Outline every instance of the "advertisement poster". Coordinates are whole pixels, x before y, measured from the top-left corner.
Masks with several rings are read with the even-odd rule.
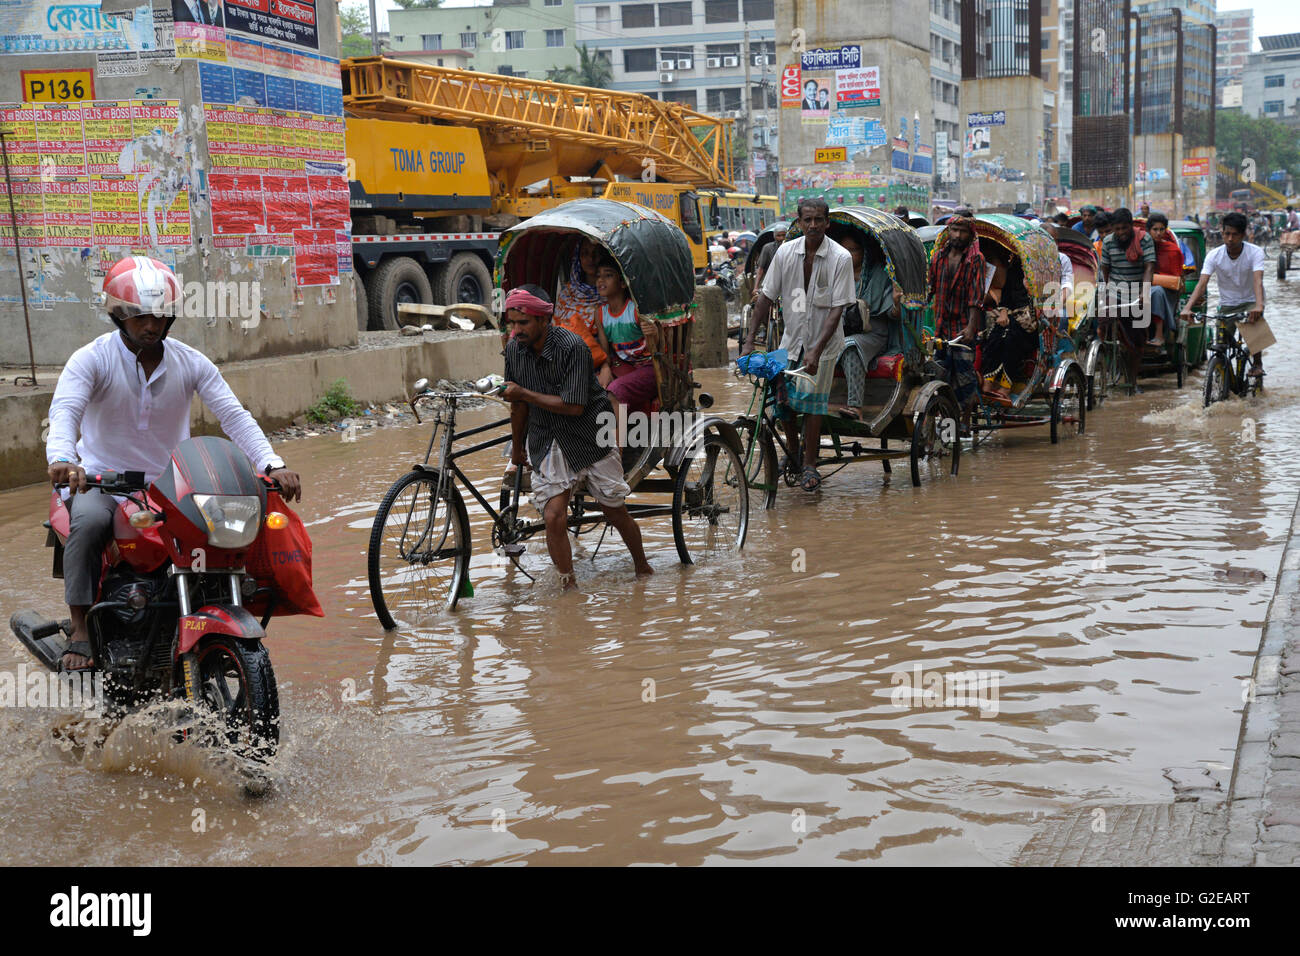
[[[92,225],[91,184],[86,177],[75,177],[43,182],[43,207],[46,247],[82,248],[91,246]]]
[[[86,158],[82,122],[82,110],[80,104],[40,104],[35,111],[36,128],[40,155],[40,170],[42,176],[86,176]]]
[[[310,197],[305,179],[299,176],[262,176],[263,198],[266,210],[266,230],[272,233],[285,233],[302,229],[314,223]]]
[[[342,230],[350,229],[350,202],[348,181],[340,176],[307,176],[311,207],[311,223],[313,228]]]
[[[336,231],[331,229],[300,229],[293,232],[296,284],[300,288],[308,286],[335,285],[339,284],[339,245]]]
[[[227,30],[242,32],[269,40],[316,49],[318,44],[316,0],[225,0],[225,26]]]
[[[801,115],[804,120],[824,120],[828,119],[831,106],[831,80],[819,78],[805,78],[802,88],[801,109]]]
[[[861,47],[857,45],[846,45],[836,49],[815,48],[801,54],[801,66],[803,70],[829,70],[856,69],[861,67]]]
[[[135,247],[141,244],[141,224],[139,211],[140,205],[137,182],[134,178],[123,175],[90,176],[92,209],[92,226],[93,244],[102,247]]]
[[[132,140],[132,105],[130,101],[96,101],[83,106],[82,112],[88,175],[121,173],[121,156],[128,150]]]
[[[985,126],[969,127],[966,135],[964,155],[968,157],[978,157],[990,155],[991,150],[990,143],[990,127]]]
[[[211,207],[214,232],[218,235],[230,235],[266,232],[261,176],[244,176],[213,172],[209,177]]]
[[[28,103],[0,105],[0,127],[12,134],[4,138],[11,176],[36,176],[40,174],[39,145],[35,122],[36,105]]]
[[[53,0],[0,0],[0,54],[49,54],[61,52],[153,50],[155,45],[152,3],[146,2],[135,7],[132,18],[109,16],[102,13],[100,0],[80,0],[76,2],[57,2]]]
[[[781,99],[780,104],[781,108],[800,108],[802,92],[801,67],[797,66],[785,66],[781,73]]]
[[[13,178],[10,183],[14,206],[14,220],[17,226],[20,245],[30,247],[42,245],[44,241],[44,221],[42,199],[42,183],[38,178]],[[0,208],[0,235],[11,249],[13,240],[13,231],[6,198],[6,205]]]
[[[137,139],[151,136],[157,139],[171,136],[176,130],[179,120],[180,100],[132,100],[132,136]],[[151,163],[145,158],[146,152],[138,156],[135,169],[137,174],[143,174],[151,170]]]
[[[153,247],[188,246],[192,241],[191,215],[188,189],[180,189],[169,203],[157,201],[154,196],[140,195],[143,225],[143,241]]]
[[[1001,126],[1005,125],[1005,111],[993,111],[995,112],[981,113],[976,112],[967,114],[967,127],[978,127]]]
[[[879,106],[881,101],[879,67],[874,66],[850,70],[837,70],[835,75],[836,89],[836,107],[840,110],[874,106]]]
[[[227,58],[226,32],[220,27],[185,21],[178,18],[175,23],[174,32],[175,56],[179,58],[203,60],[218,63],[225,63]]]

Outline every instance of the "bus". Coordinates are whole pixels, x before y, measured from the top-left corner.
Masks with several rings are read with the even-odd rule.
[[[731,192],[725,193],[707,193],[708,216],[711,231],[748,231],[757,233],[780,218],[778,197],[771,195],[760,195]]]

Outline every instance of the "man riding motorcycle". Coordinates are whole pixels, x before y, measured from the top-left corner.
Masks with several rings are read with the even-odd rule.
[[[118,500],[86,485],[86,472],[142,471],[150,483],[168,467],[172,448],[190,437],[190,401],[196,392],[219,421],[227,436],[247,455],[257,469],[279,482],[286,500],[301,499],[301,481],[274,452],[254,417],[244,409],[214,364],[199,351],[173,338],[165,343],[183,292],[179,280],[167,265],[148,257],[123,257],[106,274],[103,289],[105,310],[118,330],[106,333],[74,352],[61,372],[50,407],[47,446],[48,474],[53,485],[69,485],[70,528],[64,552],[65,599],[69,606],[72,631],[61,663],[66,671],[92,667],[85,615],[97,597],[102,551],[111,538]]]

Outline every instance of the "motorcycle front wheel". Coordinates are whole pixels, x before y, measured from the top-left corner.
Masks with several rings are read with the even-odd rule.
[[[278,747],[279,733],[278,691],[268,652],[260,641],[245,641],[221,635],[203,639],[195,649],[199,674],[199,700],[221,725],[210,729],[222,737],[224,744],[243,755],[263,759],[273,757]]]

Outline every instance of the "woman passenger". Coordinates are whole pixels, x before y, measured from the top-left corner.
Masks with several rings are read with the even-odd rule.
[[[569,278],[561,287],[556,297],[552,323],[568,329],[581,337],[591,351],[593,366],[601,385],[607,387],[612,379],[607,353],[600,344],[597,333],[603,301],[596,288],[596,272],[603,250],[599,244],[589,239],[582,239],[573,254]]]
[[[847,417],[858,418],[864,401],[866,371],[870,364],[887,347],[891,322],[899,318],[902,292],[889,276],[883,253],[875,242],[866,243],[856,232],[849,232],[837,240],[852,256],[854,286],[859,299],[845,308],[843,318],[846,341],[839,362],[846,378],[847,407],[835,411]]]
[[[1038,347],[1038,319],[1025,285],[1023,270],[1019,259],[996,244],[989,243],[988,261],[995,266],[995,273],[986,297],[986,315],[991,325],[982,356],[982,368],[988,392],[1008,400],[1011,396],[1009,384],[1022,380],[1025,362],[1036,355]]]

